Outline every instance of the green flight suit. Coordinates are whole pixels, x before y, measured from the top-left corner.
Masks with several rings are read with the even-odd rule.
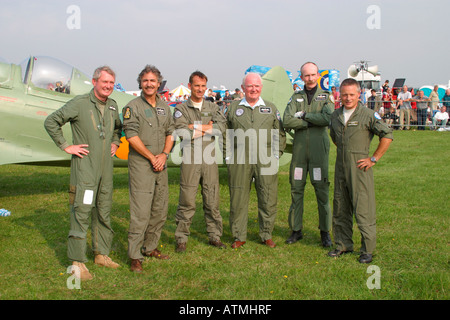
[[[109,255],[114,232],[111,227],[110,214],[112,203],[113,181],[113,159],[111,155],[111,143],[120,145],[121,124],[116,102],[109,98],[105,103],[97,99],[93,90],[88,94],[78,96],[68,102],[62,107],[47,117],[44,124],[47,131],[58,147],[63,150],[69,146],[63,136],[61,126],[70,121],[74,145],[87,144],[89,153],[82,158],[73,155],[71,161],[71,167],[69,199],[71,209],[70,220],[70,228],[68,244],[68,256],[71,261],[86,262],[86,238],[89,225],[89,218],[92,217],[92,249],[95,254]]]
[[[278,160],[281,156],[286,146],[286,138],[279,112],[274,104],[260,98],[259,102],[252,108],[243,100],[232,102],[227,114],[228,128],[226,139],[226,153],[228,166],[230,197],[230,223],[232,235],[236,241],[246,241],[247,234],[248,212],[249,198],[252,180],[254,179],[258,202],[259,234],[263,242],[272,238],[272,234],[277,210],[278,170]]]
[[[130,222],[128,236],[128,254],[130,259],[144,260],[143,253],[150,253],[157,248],[163,227],[167,218],[168,208],[168,177],[167,168],[159,172],[154,172],[151,162],[136,151],[130,145],[128,158],[130,207]],[[128,103],[123,109],[123,127],[127,139],[138,136],[153,155],[161,154],[164,150],[166,137],[172,134],[174,128],[172,116],[169,106],[157,95],[155,106],[150,105],[142,94]]]
[[[392,130],[383,122],[379,114],[359,103],[345,125],[342,106],[332,114],[330,135],[337,148],[337,154],[335,168],[335,180],[333,210],[333,235],[338,250],[345,251],[353,251],[352,235],[353,217],[354,215],[361,234],[361,254],[372,254],[376,244],[376,208],[373,173],[372,168],[366,171],[357,168],[357,160],[369,157],[369,148],[374,135],[384,138],[393,139]]]
[[[286,130],[294,130],[294,136],[292,158],[290,167],[291,203],[288,220],[290,228],[294,231],[298,231],[303,228],[304,196],[307,175],[309,174],[311,183],[314,188],[316,196],[319,216],[319,230],[326,232],[330,231],[332,218],[329,197],[329,185],[330,183],[328,173],[329,152],[330,146],[328,128],[332,114],[334,110],[334,103],[330,98],[330,93],[317,88],[315,93],[312,98],[310,104],[304,90],[295,92],[292,97],[285,110],[283,117],[283,125]],[[300,111],[306,112],[306,116],[302,119],[293,116]]]
[[[203,208],[205,216],[207,234],[210,241],[219,241],[222,235],[223,230],[222,219],[219,208],[219,179],[218,166],[216,160],[215,149],[216,139],[215,135],[219,135],[219,140],[221,140],[226,131],[226,119],[220,110],[217,104],[203,99],[201,110],[195,107],[189,98],[187,101],[176,106],[174,113],[174,122],[177,133],[182,141],[181,146],[183,153],[183,160],[180,166],[180,186],[179,203],[175,218],[177,227],[175,233],[175,238],[178,243],[186,243],[190,233],[189,229],[196,209],[196,196],[199,183],[202,188]],[[207,125],[211,120],[213,123],[213,130],[212,135],[207,135],[193,139],[194,130],[188,128],[189,124],[198,124]]]

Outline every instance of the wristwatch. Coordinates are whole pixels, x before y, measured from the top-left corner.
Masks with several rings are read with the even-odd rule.
[[[376,158],[372,156],[370,159],[371,162],[376,163],[377,163],[377,159]]]
[[[166,155],[167,159],[169,158],[169,154],[165,152],[161,152],[164,153]]]

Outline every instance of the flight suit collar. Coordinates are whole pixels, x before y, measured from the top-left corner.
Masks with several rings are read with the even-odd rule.
[[[260,96],[259,99],[253,107],[251,106],[250,105],[244,97],[240,102],[239,105],[243,105],[252,109],[256,109],[254,108],[261,106],[265,106],[265,102],[264,101]]]
[[[159,94],[156,94],[155,105],[156,106],[153,106],[146,100],[144,95],[142,94],[142,90],[140,96],[141,98],[145,103],[147,105],[154,108],[160,104],[162,100],[163,99],[161,99]]]
[[[97,103],[104,104],[109,104],[107,103],[111,100],[109,98],[104,102],[98,99],[95,94],[94,91],[94,89],[91,89],[90,93],[89,96],[90,94],[90,99],[92,103],[97,104]]]
[[[89,94],[90,100],[92,103],[96,108],[103,118],[104,113],[109,109],[115,111],[117,106],[113,105],[114,100],[113,100],[108,97],[106,101],[102,101],[97,98],[94,92],[94,89],[92,89]],[[102,105],[100,108],[99,105]]]
[[[345,126],[344,116],[343,112],[345,107],[343,105],[342,107],[338,109],[338,115],[339,121],[343,124],[341,125]],[[365,107],[360,103],[362,102],[358,102],[358,104],[355,109],[353,113],[350,117],[349,122],[350,120],[350,119],[358,115],[359,111],[360,111],[361,107]]]
[[[188,98],[188,101],[187,99],[186,104],[188,107],[197,109],[199,108],[195,108],[195,107],[192,100],[190,99],[192,98]],[[205,100],[206,99],[203,99],[202,104],[202,108],[204,107],[205,103],[204,104]]]

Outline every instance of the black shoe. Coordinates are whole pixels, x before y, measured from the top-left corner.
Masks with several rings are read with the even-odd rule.
[[[303,235],[301,230],[297,231],[293,231],[291,235],[286,241],[287,244],[292,244],[303,238]]]
[[[342,251],[339,249],[335,249],[335,250],[328,252],[328,256],[333,257],[338,257],[342,255],[342,254],[349,253],[353,252],[353,250],[346,251]]]
[[[359,262],[362,263],[368,263],[372,262],[372,254],[361,254],[359,258]]]
[[[331,247],[332,245],[332,244],[329,232],[324,231],[320,231],[322,246],[325,247]]]

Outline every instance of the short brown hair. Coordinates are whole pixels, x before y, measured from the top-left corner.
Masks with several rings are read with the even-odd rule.
[[[193,72],[190,76],[189,79],[189,83],[191,83],[192,85],[193,78],[196,76],[202,79],[206,80],[207,83],[208,79],[206,75],[200,71],[196,70],[198,71]]]
[[[340,83],[340,87],[347,86],[351,86],[353,85],[357,87],[359,91],[361,89],[360,84],[355,79],[351,78],[346,78],[348,79],[343,80],[341,84]]]

